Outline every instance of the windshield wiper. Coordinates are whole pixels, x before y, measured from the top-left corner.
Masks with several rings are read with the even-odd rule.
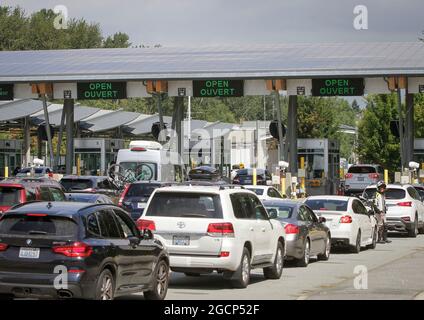
[[[32,230],[27,233],[29,234],[36,234],[45,235],[48,233],[44,231],[42,231]]]

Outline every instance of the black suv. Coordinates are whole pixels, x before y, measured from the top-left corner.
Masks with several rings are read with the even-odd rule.
[[[169,281],[169,258],[166,250],[159,240],[154,239],[150,231],[139,231],[134,223],[122,209],[114,205],[102,204],[93,205],[81,203],[65,202],[36,202],[19,205],[3,215],[0,221],[0,297],[76,298],[108,300],[115,297],[143,291],[146,299],[165,299]],[[68,281],[63,281],[65,275]]]

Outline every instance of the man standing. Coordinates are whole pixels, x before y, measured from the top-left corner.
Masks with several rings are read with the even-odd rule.
[[[386,214],[387,210],[386,203],[385,199],[386,185],[384,181],[379,181],[377,184],[377,189],[374,200],[375,207],[377,208],[378,233],[378,243],[390,243],[391,241],[387,239],[387,235]]]

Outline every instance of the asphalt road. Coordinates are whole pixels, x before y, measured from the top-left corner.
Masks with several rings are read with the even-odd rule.
[[[203,275],[199,277],[187,277],[183,274],[173,272],[167,299],[180,300],[197,300],[208,299],[212,300],[245,299],[259,300],[286,299],[297,299],[301,300],[312,299],[424,299],[424,235],[419,235],[416,239],[399,236],[391,236],[392,244],[378,244],[375,250],[364,250],[357,254],[353,254],[338,250],[332,254],[329,260],[324,262],[313,259],[307,268],[300,268],[286,265],[281,280],[265,280],[260,270],[254,270],[251,279],[251,284],[245,289],[234,289],[218,274]],[[134,295],[125,299],[142,299],[142,295]],[[355,289],[355,278],[361,276],[360,281],[356,280],[360,285]]]

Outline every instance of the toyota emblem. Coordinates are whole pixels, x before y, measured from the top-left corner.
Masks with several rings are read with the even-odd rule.
[[[181,228],[185,228],[185,226],[186,226],[184,222],[178,222],[177,224],[178,228],[183,229]]]
[[[31,245],[32,244],[32,240],[31,239],[27,239],[26,242],[27,245]]]

